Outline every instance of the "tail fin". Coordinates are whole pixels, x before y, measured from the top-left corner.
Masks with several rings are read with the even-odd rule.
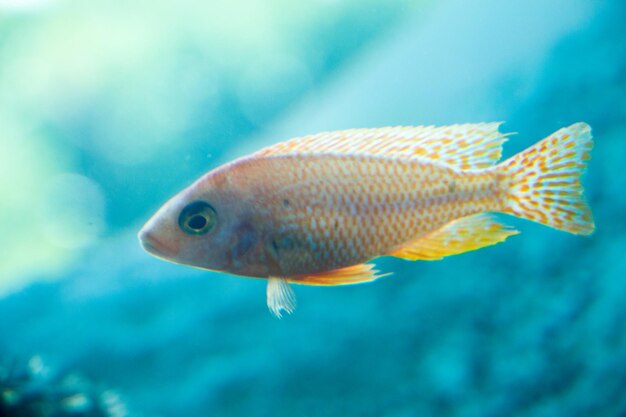
[[[559,130],[531,147],[498,165],[498,169],[505,175],[501,183],[505,192],[505,199],[503,212],[544,224],[570,233],[588,235],[592,233],[595,228],[591,211],[583,197],[583,188],[580,182],[580,177],[583,173],[593,145],[590,126],[585,123],[576,123]]]

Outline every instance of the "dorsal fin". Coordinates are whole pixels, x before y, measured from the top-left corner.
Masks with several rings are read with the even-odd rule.
[[[498,222],[490,214],[477,214],[452,221],[441,228],[421,237],[394,251],[389,255],[409,260],[438,260],[444,257],[459,254],[495,244],[504,241],[507,237],[520,233]]]
[[[347,267],[304,276],[299,276],[289,279],[290,283],[323,286],[347,285],[367,282],[375,280],[384,276],[390,275],[390,273],[384,274],[378,274],[379,271],[374,269],[375,264],[360,264]]]
[[[367,129],[354,129],[321,133],[292,139],[263,149],[255,153],[256,156],[308,154],[326,154],[376,155],[388,157],[407,158],[421,157],[440,162],[462,169],[479,169],[494,165],[501,157],[502,145],[506,139],[506,135],[499,132],[498,129],[501,123],[480,123],[443,126],[391,127]]]

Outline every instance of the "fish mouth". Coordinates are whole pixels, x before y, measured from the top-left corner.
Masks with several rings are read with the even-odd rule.
[[[177,255],[178,251],[170,245],[168,245],[158,238],[152,233],[148,231],[142,229],[138,234],[138,238],[144,250],[153,255],[158,257],[171,258]]]

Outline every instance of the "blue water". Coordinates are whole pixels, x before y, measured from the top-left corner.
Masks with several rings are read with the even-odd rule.
[[[158,3],[93,1],[88,5],[42,0],[0,3],[0,183],[3,196],[0,209],[0,416],[108,416],[278,416],[282,417],[361,416],[625,416],[626,405],[626,177],[623,173],[626,142],[626,7],[622,1],[555,0],[518,2],[490,0],[400,1],[234,2],[229,6],[200,1]],[[573,236],[532,223],[505,218],[523,233],[500,245],[435,262],[408,262],[384,257],[376,264],[395,275],[366,285],[339,287],[296,287],[297,312],[279,321],[265,307],[265,282],[187,268],[157,260],[140,249],[135,232],[163,202],[207,170],[266,145],[299,135],[343,128],[501,121],[503,131],[517,132],[505,145],[505,157],[516,153],[559,128],[581,120],[591,124],[596,146],[583,183],[598,226],[592,237]]]

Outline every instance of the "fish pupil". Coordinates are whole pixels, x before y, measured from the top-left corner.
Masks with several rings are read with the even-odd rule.
[[[185,233],[193,235],[199,235],[207,233],[215,226],[217,220],[215,211],[213,207],[204,201],[196,201],[187,205],[180,213],[178,221],[179,226]]]
[[[191,217],[188,223],[188,226],[193,229],[198,230],[203,229],[207,224],[207,220],[204,216],[200,215],[196,215],[192,217]]]

